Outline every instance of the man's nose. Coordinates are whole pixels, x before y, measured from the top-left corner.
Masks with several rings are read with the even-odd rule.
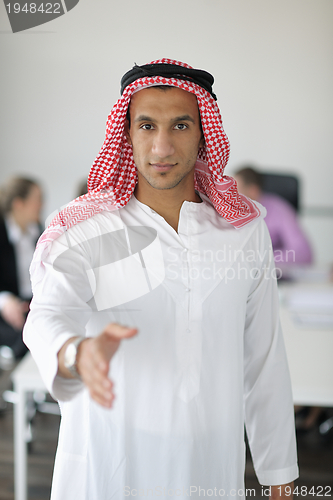
[[[154,139],[152,153],[160,158],[166,158],[173,155],[175,151],[172,140],[169,133],[165,131],[158,131],[155,135]]]

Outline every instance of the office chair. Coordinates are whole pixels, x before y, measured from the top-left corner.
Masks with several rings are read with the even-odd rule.
[[[262,172],[263,185],[262,186],[263,191],[272,193],[276,194],[280,196],[286,200],[294,207],[297,212],[299,211],[299,191],[300,185],[299,180],[295,175],[282,174],[266,172]]]

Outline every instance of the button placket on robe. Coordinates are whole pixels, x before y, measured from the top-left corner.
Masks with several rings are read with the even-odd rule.
[[[162,285],[173,298],[176,307],[175,338],[176,363],[175,374],[175,391],[178,397],[185,402],[189,402],[199,392],[201,364],[201,328],[199,327],[201,318],[201,309],[200,300],[196,300],[196,304],[193,303],[194,297],[198,295],[194,288],[200,289],[200,285],[197,279],[192,289],[191,278],[191,244],[197,230],[194,216],[191,216],[191,206],[193,211],[201,208],[196,203],[184,202],[181,208],[178,227],[178,233],[174,232],[164,218],[157,213],[147,207],[142,207],[146,213],[150,213],[154,217],[159,218],[161,223],[167,230],[168,234],[172,234],[172,239],[175,246],[169,247],[169,239],[162,239],[167,248],[165,250],[166,278]],[[176,281],[173,276],[178,277]]]
[[[186,276],[183,282],[184,288],[182,296],[182,308],[177,307],[177,316],[176,349],[178,363],[176,371],[177,390],[177,396],[186,403],[192,399],[199,393],[200,383],[202,352],[202,331],[200,326],[201,322],[202,312],[200,297],[200,285],[201,275],[200,270],[193,261],[193,250],[195,250],[195,243],[197,230],[196,221],[192,213],[201,208],[198,204],[188,202],[184,202],[180,214],[178,230],[179,235],[184,245],[184,249],[182,253],[182,261],[181,265],[185,266],[187,270]],[[199,272],[193,273],[193,270]]]

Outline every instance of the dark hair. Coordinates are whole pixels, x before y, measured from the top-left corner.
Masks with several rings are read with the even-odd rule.
[[[253,184],[259,187],[260,188],[262,188],[263,184],[263,177],[261,173],[256,170],[251,166],[246,166],[236,171],[234,175],[240,176],[242,180],[245,185],[249,185]]]
[[[37,182],[31,179],[22,177],[12,177],[3,184],[0,189],[0,204],[1,212],[5,214],[9,213],[12,209],[12,205],[15,198],[25,199],[29,196],[32,186],[38,186]]]

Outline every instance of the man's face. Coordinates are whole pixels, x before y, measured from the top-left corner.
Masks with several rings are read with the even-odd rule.
[[[131,124],[129,130],[127,123],[126,132],[128,142],[132,145],[134,160],[138,171],[139,183],[145,181],[152,187],[156,189],[171,189],[182,183],[186,182],[193,175],[199,147],[203,146],[204,140],[200,125],[199,110],[195,95],[174,87],[164,90],[152,87],[140,91],[133,95],[130,104],[130,112]]]

